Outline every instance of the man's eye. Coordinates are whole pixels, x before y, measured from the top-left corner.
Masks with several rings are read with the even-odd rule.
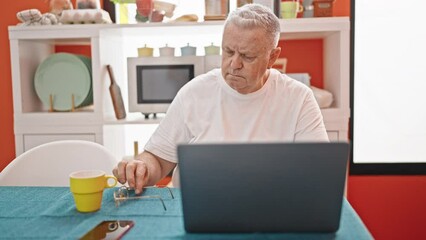
[[[232,56],[234,53],[234,51],[227,50],[226,53],[228,56]]]
[[[256,58],[252,56],[242,55],[242,58],[248,61],[252,61]]]

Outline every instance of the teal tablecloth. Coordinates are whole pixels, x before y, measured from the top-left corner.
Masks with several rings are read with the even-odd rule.
[[[44,239],[77,239],[103,220],[133,220],[136,224],[122,239],[156,239],[160,238],[171,239],[352,239],[357,240],[372,239],[372,237],[356,213],[345,199],[343,206],[341,222],[339,230],[333,234],[250,234],[187,234],[184,229],[179,189],[172,189],[175,199],[172,199],[167,189],[147,189],[143,195],[161,195],[168,210],[165,212],[159,200],[128,200],[116,208],[113,198],[113,189],[105,189],[103,197],[102,209],[94,213],[79,213],[75,208],[72,195],[68,188],[60,187],[0,187],[0,239],[17,239],[21,238]]]

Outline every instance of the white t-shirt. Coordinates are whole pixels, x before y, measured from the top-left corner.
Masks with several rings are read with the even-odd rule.
[[[249,94],[240,94],[229,86],[222,77],[220,69],[215,69],[207,73],[198,76],[181,88],[168,110],[166,115],[146,145],[144,149],[166,160],[177,163],[177,153],[176,148],[179,143],[233,142],[261,142],[328,141],[328,138],[320,109],[311,90],[303,84],[282,74],[275,69],[271,69],[269,77],[264,86],[257,91]],[[173,177],[173,183],[175,187],[179,186],[178,168],[176,168]]]

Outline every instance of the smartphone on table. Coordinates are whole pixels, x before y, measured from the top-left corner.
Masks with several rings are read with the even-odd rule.
[[[126,233],[134,226],[134,222],[129,220],[110,220],[106,221],[103,221],[96,226],[79,239],[84,240],[92,240],[97,239],[114,240],[121,239],[125,233]]]

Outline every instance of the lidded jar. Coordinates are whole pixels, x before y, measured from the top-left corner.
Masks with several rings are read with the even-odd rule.
[[[167,44],[163,47],[159,48],[160,57],[161,56],[174,56],[175,48],[167,46],[169,45]]]
[[[183,47],[181,47],[181,55],[184,56],[195,56],[196,54],[196,47],[190,46],[188,42],[187,46]]]
[[[212,42],[210,46],[206,46],[204,47],[205,49],[205,55],[220,55],[220,48],[219,46],[215,46]]]
[[[143,48],[138,48],[138,56],[141,57],[152,57],[153,55],[153,48],[147,47],[146,43]]]

